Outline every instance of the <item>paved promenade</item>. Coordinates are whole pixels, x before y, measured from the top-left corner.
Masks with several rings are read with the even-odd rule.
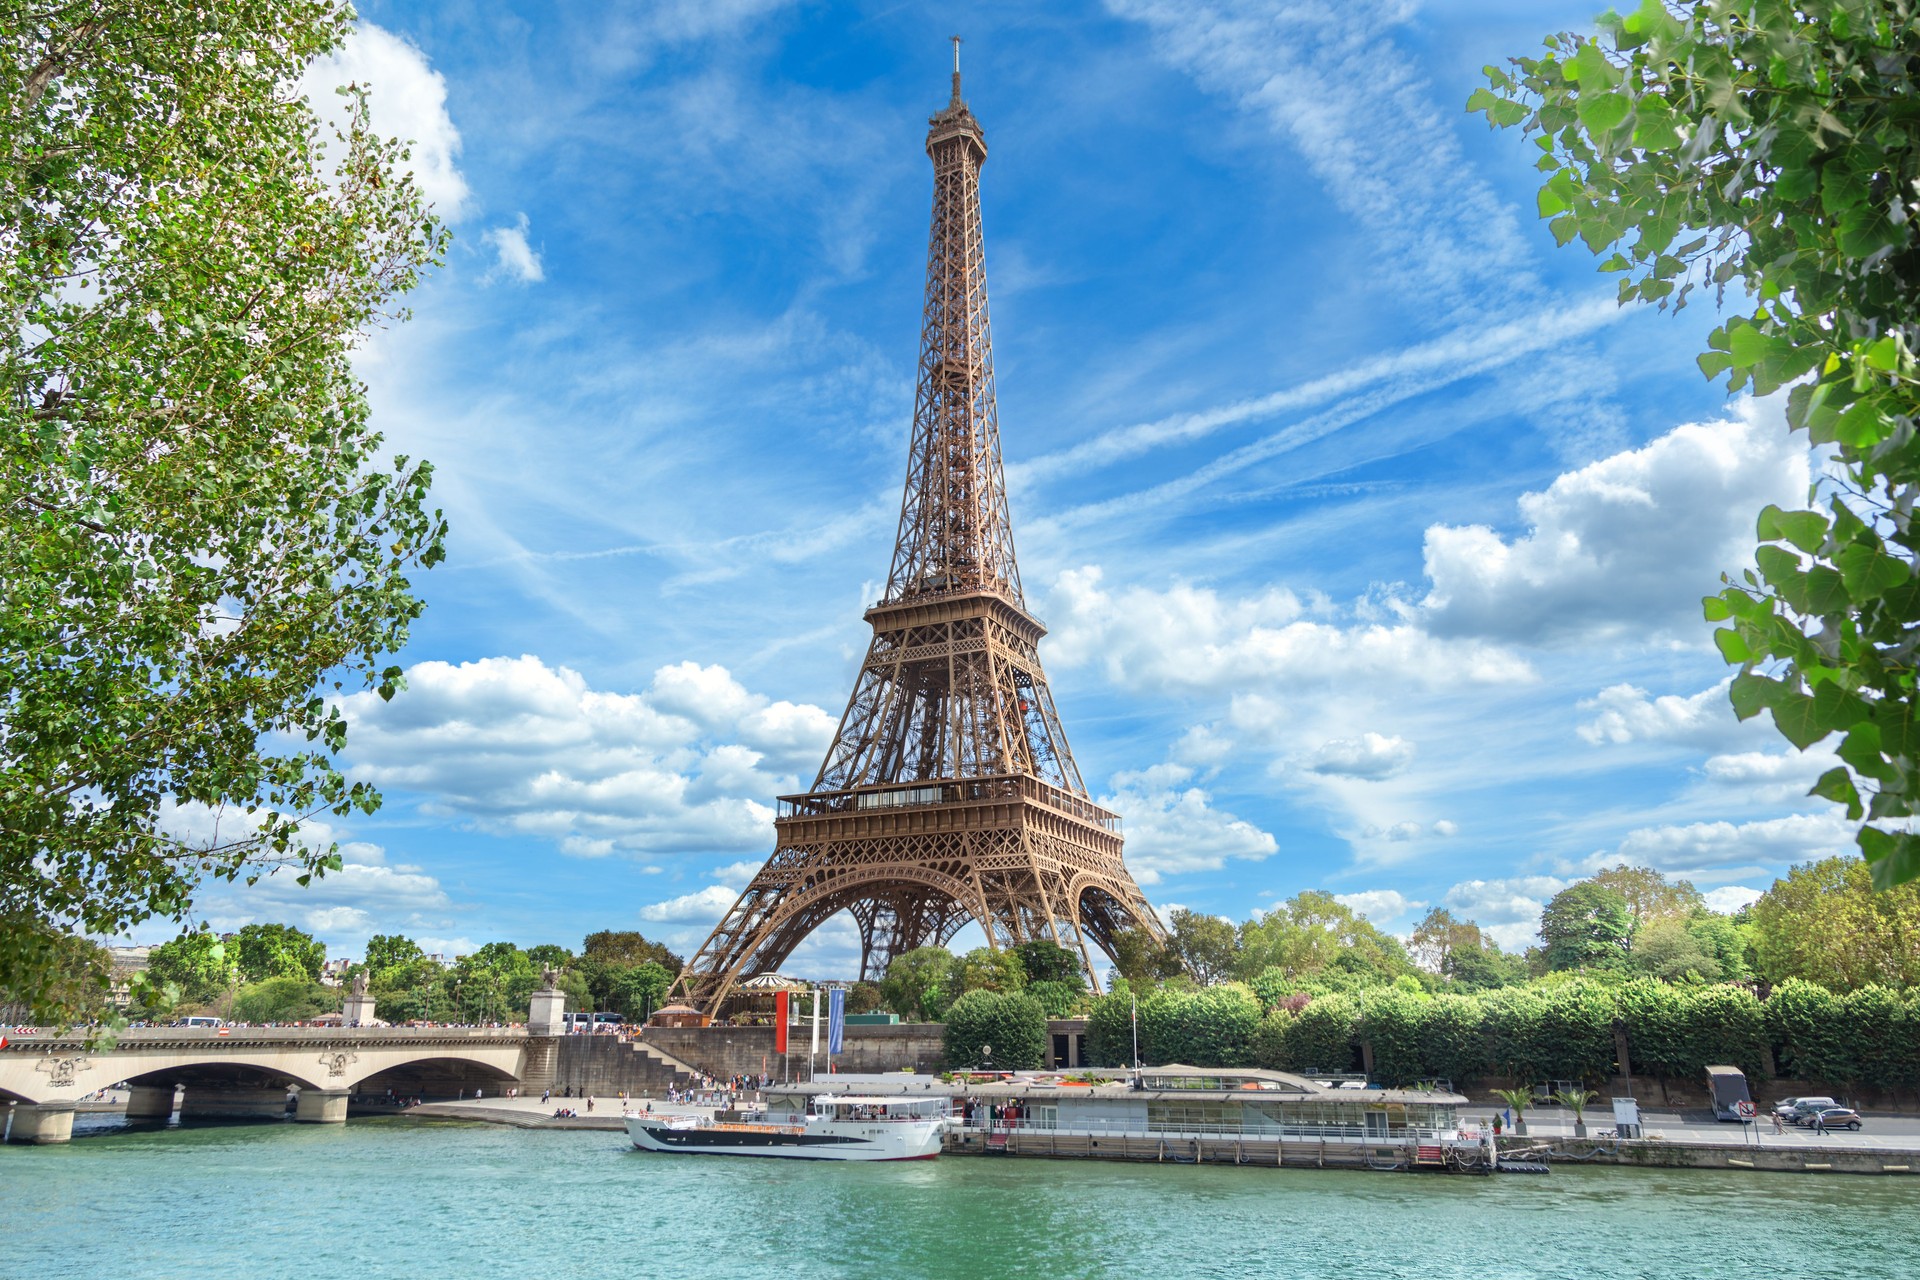
[[[555,1097],[544,1103],[537,1097],[487,1097],[462,1101],[425,1103],[400,1113],[412,1117],[470,1120],[533,1129],[585,1129],[618,1131],[624,1129],[621,1100],[614,1097],[595,1097],[593,1112],[586,1111],[586,1099]],[[651,1104],[654,1113],[713,1117],[715,1108],[661,1102],[642,1098],[627,1104],[638,1110]],[[574,1117],[556,1117],[553,1112],[563,1109],[574,1110]]]

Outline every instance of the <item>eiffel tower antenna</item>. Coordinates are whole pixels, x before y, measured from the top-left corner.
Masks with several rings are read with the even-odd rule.
[[[1096,991],[1095,948],[1111,954],[1115,934],[1131,926],[1162,938],[1159,921],[1123,862],[1119,818],[1092,802],[1070,749],[1036,649],[1046,629],[1026,608],[1015,555],[1002,469],[979,197],[979,176],[987,155],[984,132],[960,96],[959,37],[955,37],[951,103],[930,118],[926,149],[934,167],[934,191],[915,407],[900,520],[884,596],[864,614],[875,634],[815,783],[805,794],[779,797],[775,851],[675,981],[673,993],[717,1017],[737,982],[778,968],[813,930],[840,912],[849,912],[861,933],[861,977],[878,979],[892,957],[923,945],[944,945],[971,919],[995,948],[1048,939],[1076,953]]]

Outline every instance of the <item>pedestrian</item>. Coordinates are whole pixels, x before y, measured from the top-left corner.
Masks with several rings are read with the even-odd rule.
[[[590,1094],[586,1100],[586,1109],[590,1114],[594,1109],[594,1099]]]
[[[551,1093],[550,1087],[543,1090],[541,1101],[543,1107],[550,1101]]]
[[[1826,1131],[1825,1113],[1822,1111],[1815,1114],[1813,1129],[1816,1134],[1824,1135]]]
[[[1776,1109],[1772,1116],[1772,1124],[1773,1132],[1777,1135],[1783,1135],[1785,1130],[1782,1117]]]

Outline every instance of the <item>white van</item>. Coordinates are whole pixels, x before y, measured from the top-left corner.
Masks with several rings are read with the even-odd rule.
[[[217,1028],[222,1025],[222,1021],[219,1017],[207,1016],[189,1016],[182,1020],[182,1025],[186,1027],[211,1028]]]

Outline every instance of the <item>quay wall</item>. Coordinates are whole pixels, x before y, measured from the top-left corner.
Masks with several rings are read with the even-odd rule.
[[[764,1070],[778,1078],[784,1074],[781,1056],[774,1051],[775,1028],[766,1027],[648,1028],[643,1032],[644,1041],[714,1076],[757,1075]],[[835,1058],[841,1071],[862,1073],[912,1070],[921,1073],[939,1072],[944,1066],[943,1028],[940,1024],[903,1023],[890,1025],[860,1025],[845,1027],[844,1051]],[[810,1026],[791,1028],[786,1063],[794,1077],[804,1078],[807,1065]],[[824,1072],[826,1064],[824,1028],[817,1065]]]
[[[1587,1141],[1569,1139],[1546,1141],[1504,1135],[1498,1140],[1503,1160],[1538,1160],[1558,1164],[1605,1164],[1652,1168],[1680,1168],[1803,1173],[1839,1173],[1908,1176],[1920,1172],[1920,1152],[1892,1148],[1828,1147],[1759,1147],[1663,1140]]]
[[[549,1085],[557,1094],[611,1096],[623,1090],[632,1096],[660,1096],[671,1085],[687,1083],[685,1078],[645,1050],[648,1046],[713,1077],[758,1076],[764,1069],[776,1078],[806,1078],[808,1028],[793,1028],[785,1063],[775,1051],[773,1027],[647,1028],[637,1041],[602,1035],[559,1036]],[[835,1058],[841,1071],[863,1073],[911,1070],[923,1074],[937,1073],[944,1066],[943,1029],[939,1024],[897,1024],[846,1027],[844,1051]],[[826,1067],[824,1048],[816,1063],[823,1072]]]

